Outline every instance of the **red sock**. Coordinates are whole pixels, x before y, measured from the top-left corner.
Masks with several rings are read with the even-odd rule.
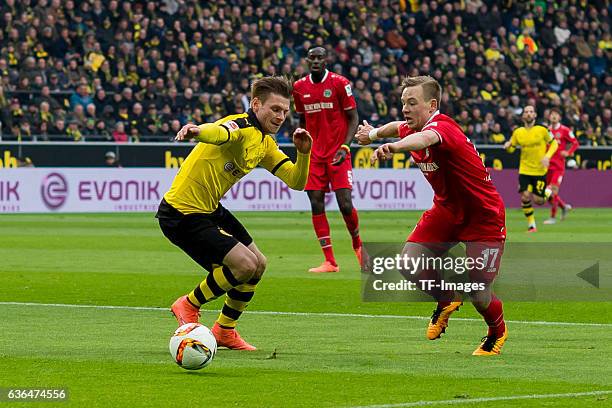
[[[566,204],[565,203],[558,194],[557,196],[556,194],[556,199],[558,204],[561,208],[565,208]]]
[[[551,211],[551,218],[555,218],[556,216],[558,205],[558,195],[554,194],[551,203],[552,206]]]
[[[322,214],[312,215],[312,220],[316,236],[321,246],[325,259],[335,266],[337,265],[334,257],[330,235],[330,230],[327,218],[326,217],[326,213],[320,213]]]
[[[352,245],[353,249],[357,249],[357,248],[361,247],[362,243],[359,234],[359,226],[358,215],[357,211],[354,207],[350,215],[343,215],[344,220],[348,231],[352,238]]]
[[[488,307],[485,311],[479,311],[483,317],[489,327],[488,331],[488,335],[495,335],[501,337],[505,330],[505,323],[503,317],[503,305],[501,301],[494,295],[492,295],[491,301]]]

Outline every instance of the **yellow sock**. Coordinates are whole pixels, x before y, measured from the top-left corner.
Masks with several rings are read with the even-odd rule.
[[[188,298],[191,303],[198,307],[217,298],[240,284],[226,266],[219,265],[214,268],[212,272],[207,275],[206,279],[201,282],[193,291],[189,293]]]
[[[221,326],[228,328],[235,328],[237,324],[237,321],[246,308],[253,297],[259,279],[252,279],[246,283],[240,284],[227,292],[225,302],[221,312],[216,322]]]
[[[531,201],[522,201],[522,208],[523,212],[527,219],[529,228],[530,227],[535,227],[536,225],[534,210]]]

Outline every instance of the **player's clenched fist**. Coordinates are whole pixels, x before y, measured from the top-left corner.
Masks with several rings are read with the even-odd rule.
[[[370,160],[373,165],[377,160],[381,161],[384,160],[388,160],[392,158],[394,152],[394,148],[393,143],[387,143],[380,146],[373,152]]]
[[[370,131],[375,128],[372,127],[366,120],[364,120],[362,125],[359,125],[355,137],[360,145],[367,145],[371,143],[372,143],[372,141],[369,136]]]
[[[194,124],[187,124],[180,129],[175,138],[176,141],[181,141],[186,139],[188,140],[198,136],[200,130],[198,126]]]
[[[293,134],[293,142],[297,150],[301,153],[306,154],[310,153],[312,145],[312,138],[309,132],[305,129],[301,128],[297,128]]]

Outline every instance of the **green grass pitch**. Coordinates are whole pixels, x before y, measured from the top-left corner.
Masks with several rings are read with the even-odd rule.
[[[500,356],[481,359],[470,355],[487,329],[471,305],[466,305],[452,318],[446,334],[439,341],[426,341],[425,328],[434,303],[363,303],[360,298],[360,277],[344,224],[337,213],[329,213],[335,250],[342,269],[339,274],[316,276],[305,271],[322,260],[307,213],[237,213],[269,260],[268,269],[251,305],[238,326],[244,337],[260,349],[255,352],[220,351],[211,366],[199,372],[186,372],[172,362],[166,345],[177,323],[166,309],[176,297],[192,289],[204,275],[197,265],[164,238],[151,214],[73,215],[2,215],[0,224],[0,387],[68,387],[69,401],[43,405],[66,407],[182,407],[284,407],[427,406],[431,400],[471,407],[612,406],[612,394],[580,395],[585,392],[612,390],[612,328],[610,303],[505,303],[510,336]],[[570,242],[612,242],[612,209],[577,209],[568,220],[551,227],[540,224],[549,210],[537,210],[539,233],[527,235],[521,210],[508,210],[509,241]],[[364,241],[403,241],[421,212],[361,212],[361,230]],[[204,311],[200,322],[211,327],[222,301],[218,300]],[[517,396],[580,393],[572,397],[513,399]],[[50,304],[116,306],[124,308],[64,307]],[[6,406],[27,406],[14,402]]]

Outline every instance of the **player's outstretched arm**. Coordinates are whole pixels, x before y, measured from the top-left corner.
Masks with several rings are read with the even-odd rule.
[[[566,139],[569,144],[570,144],[570,148],[565,152],[567,153],[563,157],[572,156],[578,148],[579,147],[579,143],[573,132],[574,131],[570,131],[568,135],[566,135]]]
[[[182,127],[176,135],[175,140],[178,141],[194,139],[200,142],[209,144],[220,145],[230,141],[232,137],[232,132],[222,125],[211,123],[207,123],[202,125],[188,124]],[[236,135],[239,133],[235,131]]]
[[[404,122],[400,121],[396,121],[388,123],[376,129],[365,120],[364,119],[363,124],[358,126],[355,137],[360,145],[367,145],[378,139],[393,138],[399,137],[399,126]]]
[[[306,184],[308,177],[312,139],[308,131],[301,128],[294,130],[293,139],[297,152],[297,158],[295,163],[292,163],[290,159],[279,149],[275,146],[270,149],[262,161],[261,165],[284,182],[291,188],[295,190],[303,190]]]
[[[387,143],[382,145],[374,151],[371,157],[371,162],[372,164],[378,160],[387,160],[391,158],[394,153],[405,151],[416,151],[424,149],[440,142],[440,138],[437,133],[432,130],[426,130],[424,131],[415,133],[403,139],[393,143]]]

